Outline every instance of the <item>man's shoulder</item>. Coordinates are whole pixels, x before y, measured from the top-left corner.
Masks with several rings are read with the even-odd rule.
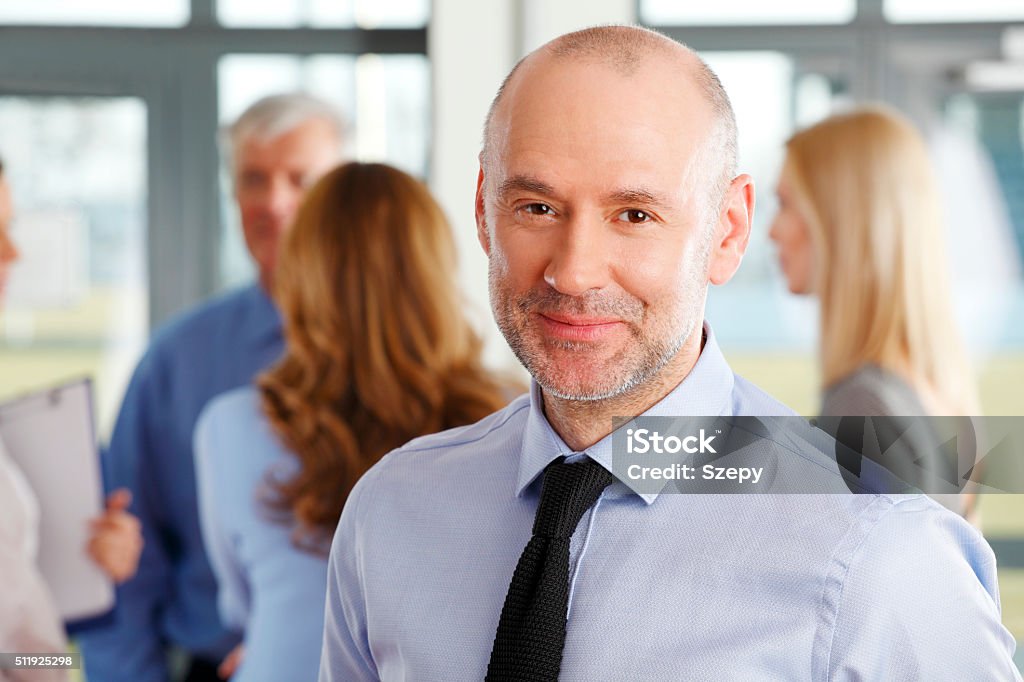
[[[159,351],[199,337],[207,337],[212,329],[224,327],[229,328],[238,322],[238,316],[250,305],[255,294],[254,288],[258,285],[250,285],[216,295],[174,316],[155,331],[150,346],[151,350]]]
[[[964,560],[979,576],[987,571],[995,572],[995,555],[982,533],[962,517],[923,493],[907,494],[884,494],[876,496],[882,513],[867,532],[864,543],[858,543],[857,552],[862,554],[873,552],[894,555],[906,552],[915,552],[919,555],[938,558],[940,552],[944,552],[954,561]],[[879,577],[892,566],[878,566]],[[999,599],[993,585],[987,585],[994,598]]]

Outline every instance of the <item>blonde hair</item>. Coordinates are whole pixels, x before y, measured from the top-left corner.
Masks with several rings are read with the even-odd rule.
[[[886,108],[871,107],[832,117],[794,135],[788,140],[786,170],[795,190],[797,206],[807,221],[816,252],[815,289],[821,304],[820,333],[822,373],[826,388],[866,364],[871,362],[891,371],[905,369],[928,385],[947,407],[965,415],[978,414],[977,388],[952,314],[940,196],[924,141],[910,122]]]
[[[507,404],[508,388],[482,366],[482,343],[462,313],[462,301],[454,281],[456,251],[452,231],[441,210],[424,185],[400,170],[381,164],[348,163],[327,174],[309,192],[285,241],[273,291],[283,317],[287,352],[277,364],[258,378],[263,410],[277,435],[299,462],[298,472],[287,481],[270,480],[270,509],[291,514],[297,523],[294,538],[296,546],[314,551],[327,549],[346,498],[359,477],[386,453],[419,436],[477,421]]]

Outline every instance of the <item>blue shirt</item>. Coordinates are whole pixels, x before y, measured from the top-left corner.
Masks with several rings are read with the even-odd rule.
[[[268,474],[276,480],[288,480],[298,471],[298,460],[284,448],[262,413],[258,391],[246,386],[213,400],[200,417],[195,434],[196,467],[202,531],[219,586],[218,605],[225,624],[244,631],[245,654],[232,682],[316,680],[323,629],[323,608],[326,591],[327,557],[297,549],[291,538],[294,523],[272,521],[272,513],[265,504]]]
[[[193,429],[201,409],[216,395],[249,382],[282,354],[283,344],[279,314],[262,289],[255,285],[223,295],[181,316],[156,332],[128,387],[104,461],[108,488],[127,486],[134,492],[131,511],[141,519],[145,544],[136,576],[119,588],[113,625],[85,632],[79,637],[88,678],[100,682],[161,682],[168,678],[165,647],[172,643],[201,658],[218,663],[240,639],[221,624],[215,605],[216,583],[203,546],[198,519],[192,446]]]
[[[562,680],[643,680],[1020,679],[1011,661],[1015,642],[1000,622],[994,555],[979,532],[923,495],[831,494],[639,494],[617,479],[581,521],[571,541],[570,596]],[[331,551],[320,681],[325,682],[371,680],[483,680],[496,628],[513,570],[530,536],[544,467],[558,456],[589,456],[611,472],[611,435],[582,453],[573,453],[547,423],[536,384],[530,393],[477,424],[418,439],[388,455],[362,478],[347,501]],[[709,329],[707,341],[690,375],[644,416],[704,415],[714,416],[791,414],[786,408],[729,370]],[[841,474],[821,460],[811,467],[833,477],[842,491]]]

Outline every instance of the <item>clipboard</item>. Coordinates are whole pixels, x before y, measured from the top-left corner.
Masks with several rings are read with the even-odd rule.
[[[0,436],[8,455],[24,475],[38,500],[40,513],[38,566],[53,596],[59,614],[68,625],[106,615],[114,606],[114,585],[85,552],[90,534],[88,520],[103,512],[104,498],[95,430],[91,379],[85,378],[0,403]]]

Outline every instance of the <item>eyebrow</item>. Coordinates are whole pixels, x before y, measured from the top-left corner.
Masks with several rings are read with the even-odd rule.
[[[606,203],[625,204],[636,204],[660,207],[669,205],[663,196],[642,187],[620,189],[607,194],[604,199]],[[499,187],[498,192],[500,197],[516,191],[528,192],[550,197],[556,195],[553,187],[531,176],[517,175],[503,181]]]
[[[667,206],[666,200],[660,195],[644,188],[628,188],[615,191],[607,195],[606,200],[610,203],[648,205],[646,206],[663,207]]]
[[[503,197],[513,192],[518,191],[538,194],[550,197],[554,195],[554,189],[549,185],[529,176],[521,175],[516,175],[503,181],[499,187],[498,191],[498,195]]]

